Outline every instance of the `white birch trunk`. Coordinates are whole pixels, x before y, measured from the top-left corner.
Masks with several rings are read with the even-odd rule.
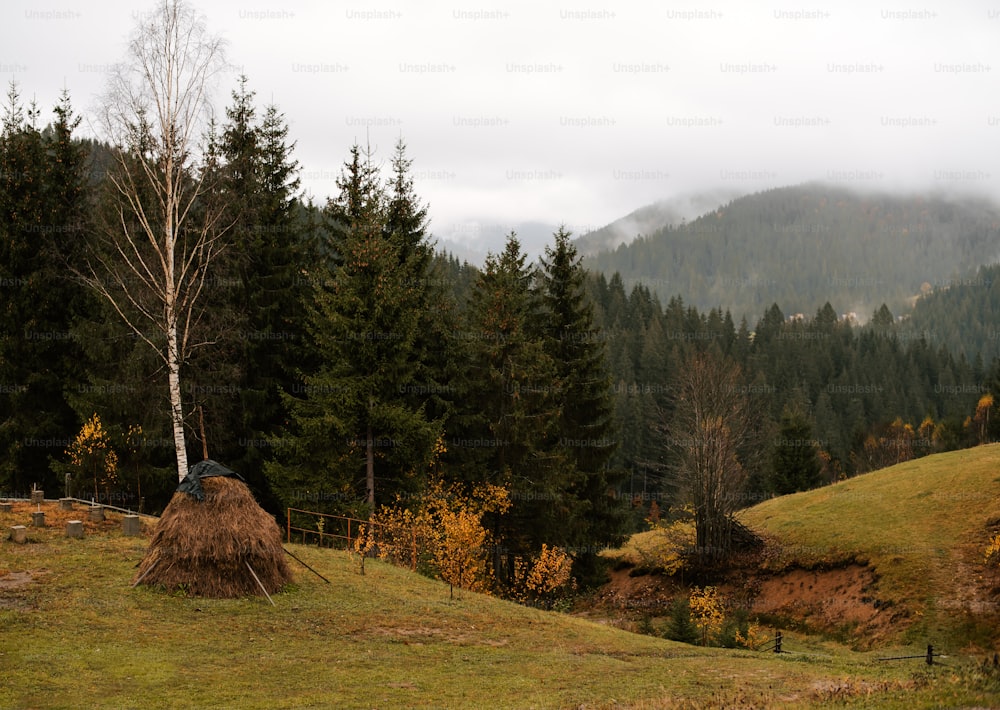
[[[211,114],[210,85],[225,65],[222,39],[208,35],[201,17],[183,0],[162,0],[150,18],[143,20],[129,44],[129,61],[117,67],[111,75],[102,118],[109,142],[118,149],[119,171],[109,177],[119,195],[119,221],[108,237],[106,253],[96,253],[80,274],[102,296],[107,299],[135,334],[155,351],[167,368],[171,419],[179,481],[188,473],[180,369],[194,348],[208,341],[195,342],[192,332],[204,307],[199,303],[211,263],[222,247],[221,211],[210,209],[195,217],[212,188],[204,183],[204,166],[197,166],[197,141]]]
[[[168,359],[168,381],[174,444],[176,453],[178,473],[178,481],[183,480],[188,472],[188,463],[187,459],[180,377],[180,364],[176,328],[172,328],[168,333],[167,353]]]

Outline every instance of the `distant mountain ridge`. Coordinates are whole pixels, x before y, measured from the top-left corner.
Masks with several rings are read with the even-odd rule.
[[[522,246],[531,259],[536,259],[544,253],[544,248],[552,245],[552,235],[560,228],[558,224],[535,221],[507,222],[483,220],[470,220],[465,222],[449,224],[434,230],[433,235],[438,250],[446,252],[477,266],[482,266],[488,252],[498,253],[502,250],[507,237],[511,232],[515,233]]]
[[[896,316],[909,311],[915,296],[972,274],[978,266],[1000,260],[1000,207],[986,199],[857,192],[816,182],[745,195],[711,210],[688,223],[670,223],[668,214],[645,208],[632,214],[660,214],[665,222],[632,241],[585,257],[586,267],[607,274],[620,273],[626,285],[644,282],[664,301],[676,295],[703,311],[717,306],[731,311],[736,321],[745,316],[751,325],[775,302],[785,314],[813,314],[828,301],[839,313],[854,312],[864,321],[884,302]],[[584,235],[581,239],[593,244],[603,236]]]
[[[639,236],[649,234],[668,226],[677,226],[694,219],[737,197],[738,193],[733,192],[713,191],[673,197],[640,208],[599,229],[578,236],[574,241],[579,253],[585,256],[595,255],[602,251],[615,249],[623,244],[628,244]]]

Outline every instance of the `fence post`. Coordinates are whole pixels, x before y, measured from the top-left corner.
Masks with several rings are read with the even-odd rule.
[[[287,541],[290,545],[291,541],[291,508],[288,508],[286,521],[287,523]]]
[[[411,532],[412,532],[412,548],[411,567],[411,571],[415,571],[416,565],[417,556],[416,535],[416,531],[414,527]]]
[[[927,647],[927,651],[926,660],[927,665],[933,665],[933,646],[929,644]]]
[[[782,635],[781,630],[776,631],[775,638],[775,642],[774,653],[781,653]]]

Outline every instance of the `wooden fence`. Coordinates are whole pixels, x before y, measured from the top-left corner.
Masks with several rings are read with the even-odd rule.
[[[928,644],[926,654],[881,658],[875,659],[878,661],[890,661],[914,659],[924,659],[927,665],[935,665],[935,663],[940,664],[940,661],[935,662],[934,658],[941,658],[946,657],[939,653],[935,653],[933,645]]]
[[[421,549],[416,530],[410,530],[401,541],[396,531],[391,531],[384,525],[377,522],[292,508],[287,508],[287,542],[292,543],[293,533],[297,533],[301,542],[308,545],[314,538],[317,545],[346,549],[353,552],[357,540],[363,534],[371,534],[374,542],[374,552],[377,556],[390,559],[398,564],[409,566],[411,570],[415,570]],[[307,518],[313,527],[303,527]]]
[[[934,660],[948,657],[935,651],[933,645],[928,644],[925,654],[877,658],[874,660],[882,662],[889,661],[919,659],[924,660],[927,665],[942,665],[940,660]],[[789,653],[781,647],[784,639],[781,631],[777,630],[773,639],[768,640],[755,649],[759,651],[770,651],[776,653]]]

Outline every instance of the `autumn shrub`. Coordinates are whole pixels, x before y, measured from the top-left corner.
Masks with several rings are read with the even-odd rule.
[[[767,639],[766,633],[759,624],[752,620],[748,612],[744,609],[737,609],[726,617],[722,627],[716,639],[716,645],[726,648],[743,648],[756,649],[765,643]]]
[[[684,568],[691,550],[696,546],[696,533],[693,519],[682,518],[666,523],[661,523],[656,528],[661,534],[656,543],[649,551],[650,559],[654,566],[662,569],[665,574],[670,575],[676,574]]]
[[[679,596],[673,600],[663,635],[670,640],[707,646],[757,648],[766,641],[763,630],[750,616],[745,609],[737,609],[729,614],[724,599],[714,586],[693,587],[688,596]]]
[[[692,620],[697,630],[701,645],[707,646],[716,639],[723,626],[725,619],[723,603],[717,589],[713,586],[693,587],[689,596],[689,604]]]
[[[991,538],[984,551],[984,560],[987,565],[1000,566],[1000,534],[996,534]]]
[[[515,573],[511,596],[519,602],[541,605],[551,609],[556,598],[571,591],[576,587],[571,576],[572,558],[565,550],[543,544],[539,553],[529,559],[518,557],[515,561]]]
[[[696,543],[696,535],[693,512],[688,506],[674,513],[670,519],[662,518],[658,513],[647,518],[649,530],[632,536],[625,547],[616,552],[622,561],[635,567],[637,573],[652,571],[660,571],[668,575],[673,575],[683,570]]]
[[[118,484],[118,457],[112,446],[111,436],[103,426],[99,416],[95,412],[81,429],[74,440],[66,450],[71,468],[78,474],[81,480],[85,478],[92,479],[93,485],[94,500],[100,500],[100,488],[104,489],[106,498],[110,498],[110,489]]]
[[[455,587],[480,592],[490,592],[493,586],[489,571],[489,554],[492,544],[492,537],[483,525],[483,517],[488,513],[503,513],[511,506],[506,488],[489,484],[470,486],[445,482],[439,477],[432,477],[428,482],[422,496],[407,507],[400,500],[394,505],[381,507],[371,518],[372,539],[366,548],[383,559],[399,562],[412,559],[414,548],[423,572],[428,572]]]

